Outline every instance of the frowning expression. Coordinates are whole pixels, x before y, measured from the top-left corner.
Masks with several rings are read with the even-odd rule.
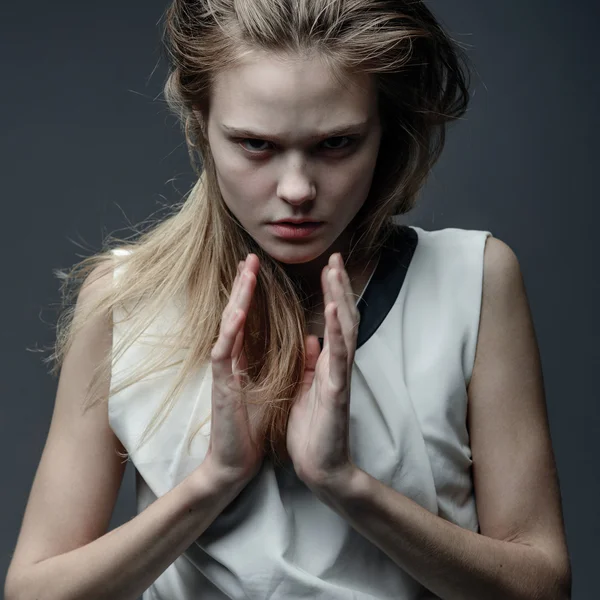
[[[218,74],[211,91],[207,133],[223,198],[230,210],[259,245],[275,259],[288,264],[306,263],[315,260],[332,247],[364,203],[369,191],[377,158],[381,136],[375,84],[371,75],[351,73],[343,84],[336,79],[317,55],[307,58],[285,57],[255,52],[246,56],[238,66]],[[318,226],[297,226],[291,230],[275,226],[273,222],[287,219],[306,219],[317,222]]]

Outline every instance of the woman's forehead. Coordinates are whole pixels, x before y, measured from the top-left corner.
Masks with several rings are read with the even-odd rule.
[[[377,109],[375,84],[371,77],[363,73],[350,74],[343,83],[335,77],[327,65],[316,57],[283,60],[277,56],[261,55],[249,57],[233,68],[220,72],[215,78],[211,95],[211,112],[221,123],[230,128],[252,128],[285,132],[299,125],[305,125],[316,135],[319,131],[340,128],[351,125],[366,124],[372,119]]]

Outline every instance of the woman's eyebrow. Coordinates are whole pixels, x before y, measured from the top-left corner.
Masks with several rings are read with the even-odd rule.
[[[333,129],[312,134],[306,137],[306,141],[311,141],[333,137],[343,136],[360,132],[366,128],[369,124],[370,120],[343,125],[333,128]],[[221,123],[220,126],[224,132],[234,137],[243,137],[277,141],[280,142],[284,141],[285,136],[281,134],[270,134],[266,132],[262,132],[248,128],[241,128],[231,126]]]

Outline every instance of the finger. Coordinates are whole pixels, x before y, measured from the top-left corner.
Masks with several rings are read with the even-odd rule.
[[[242,360],[245,327],[241,327],[237,333],[232,350],[233,363],[232,372],[235,373],[245,370],[246,366],[245,362],[246,361]]]
[[[321,350],[317,336],[313,335],[305,335],[305,361],[300,393],[301,397],[309,390],[313,383],[316,366]]]
[[[342,282],[342,275],[337,267],[329,272],[329,287],[334,301],[337,307],[337,318],[341,325],[342,334],[349,354],[355,346],[355,337],[356,332],[355,325],[355,320],[351,310],[352,298],[347,294]]]
[[[233,308],[238,291],[239,277],[240,279],[239,272],[234,279],[229,296],[228,301],[223,311],[222,320],[230,318],[234,309]]]
[[[234,308],[237,310],[242,310],[246,316],[246,320],[237,335],[232,352],[232,359],[234,362],[234,371],[245,370],[247,367],[244,354],[244,344],[245,326],[253,299],[257,281],[256,275],[258,268],[258,258],[254,255],[248,255],[253,257],[254,260],[241,261],[240,266],[240,280],[238,284],[238,292],[235,298]]]
[[[249,269],[249,271],[253,273],[256,279],[256,284],[258,284],[258,276],[260,268],[260,262],[258,257],[253,254],[249,254],[247,259],[245,263],[245,268]],[[253,289],[253,294],[251,300],[249,310],[252,310],[256,303],[256,299]]]
[[[344,266],[341,270],[342,280],[342,284],[344,288],[346,295],[348,299],[348,305],[354,322],[356,328],[360,320],[360,312],[357,305],[358,294],[354,291],[347,271]]]
[[[341,254],[337,254],[337,267],[341,274],[341,282],[346,294],[347,294],[351,297],[354,305],[356,304],[355,298],[356,294],[355,294],[346,268],[343,260]]]
[[[213,375],[214,382],[226,382],[232,375],[232,358],[233,350],[239,331],[242,331],[246,316],[242,310],[237,309],[229,313],[229,316],[222,318],[220,332],[216,343],[211,351],[211,359]]]
[[[323,269],[321,273],[321,283],[323,295],[324,306],[326,306],[333,301],[330,289],[329,280],[329,273],[331,269],[330,265],[326,265]],[[325,349],[328,348],[328,336],[327,327],[325,327],[324,336],[323,346],[323,350],[327,350]]]
[[[239,289],[238,293],[234,301],[234,308],[243,310],[247,316],[255,289],[257,280],[255,272],[246,261],[246,265],[240,276],[240,282],[238,283]],[[253,267],[257,267],[255,263]]]
[[[314,371],[316,367],[317,361],[321,352],[320,344],[319,344],[317,336],[313,335],[307,335],[305,338],[305,371]]]
[[[330,265],[326,265],[323,269],[321,273],[321,282],[323,294],[324,303],[325,307],[332,300],[329,288],[328,279],[328,274],[331,269]]]
[[[329,380],[335,394],[345,390],[347,385],[348,369],[348,353],[342,330],[341,324],[338,318],[338,308],[336,303],[331,303],[325,308],[326,326],[329,337]]]
[[[335,253],[330,255],[326,269],[326,276],[334,269],[341,271],[345,271],[345,269],[341,253]],[[335,300],[332,293],[331,286],[328,284],[326,290],[327,288],[328,297],[325,301],[325,304]]]
[[[359,318],[360,314],[357,307],[357,295],[354,291],[351,284],[349,276],[345,268],[341,270],[342,281],[342,285],[349,302],[348,301],[349,306],[352,310],[351,311],[357,320]]]
[[[244,309],[247,315],[250,306],[256,284],[259,267],[259,260],[257,256],[253,254],[249,254],[245,260],[238,263],[239,277],[238,288],[236,294],[233,296],[234,306],[241,307]],[[250,282],[250,303],[246,303],[244,299],[245,297],[244,293],[245,289],[244,278],[246,277]],[[253,275],[247,275],[251,273]]]
[[[321,348],[317,336],[313,335],[308,335],[305,340],[306,354],[306,359],[305,368],[314,370],[315,367],[320,354],[321,354]]]
[[[245,262],[244,268],[249,270],[257,277],[260,266],[260,262],[258,256],[251,253],[247,255]]]
[[[238,273],[235,278],[228,303],[222,315],[220,331],[219,337],[213,350],[217,356],[215,360],[223,360],[223,352],[228,353],[229,360],[237,354],[236,341],[238,348],[243,342],[243,327],[240,327],[242,321],[245,323],[247,312],[239,308],[239,298],[243,291],[244,283],[241,273],[242,273],[244,261],[238,262]]]
[[[240,260],[237,265],[236,274],[236,278],[235,276],[234,283],[239,280],[243,272],[245,265],[245,260]]]
[[[231,287],[228,304],[226,308],[231,306],[235,301],[237,295],[238,289],[238,285],[243,267],[244,261],[239,261],[237,266],[236,273],[234,280]]]
[[[341,253],[336,254],[337,264],[341,274],[341,282],[344,292],[346,303],[352,324],[352,331],[356,339],[358,333],[358,328],[360,320],[360,313],[357,306],[357,295],[354,291],[347,271],[345,267]]]
[[[234,288],[232,285],[232,293],[230,298],[232,301],[232,305],[236,305],[235,304],[239,295],[240,287],[240,282],[244,267],[245,261],[239,261],[238,263],[236,276],[234,280]]]
[[[232,290],[232,298],[234,305],[237,300],[239,294],[240,288],[240,282],[242,274],[244,269],[245,261],[239,261],[238,264],[236,277],[233,284],[238,283],[234,290]]]

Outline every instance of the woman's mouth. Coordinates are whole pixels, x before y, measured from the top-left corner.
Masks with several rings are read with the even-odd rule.
[[[286,239],[303,238],[311,235],[320,228],[323,222],[317,222],[313,221],[309,222],[299,223],[285,222],[281,221],[276,223],[270,223],[269,226],[272,232],[278,237]]]

